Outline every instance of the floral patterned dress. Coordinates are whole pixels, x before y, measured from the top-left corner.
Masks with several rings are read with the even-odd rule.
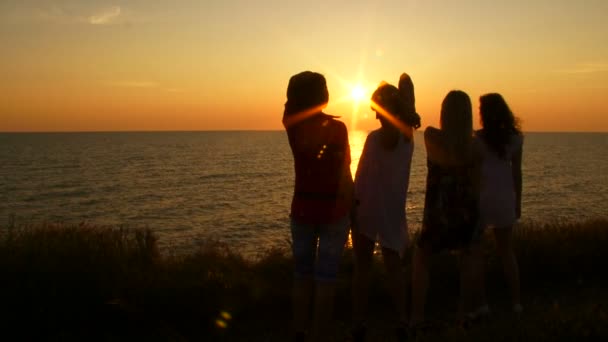
[[[474,163],[470,163],[454,166],[444,166],[427,159],[427,176],[425,202],[422,231],[417,244],[421,247],[430,244],[431,249],[435,252],[447,249],[455,249],[467,247],[476,232],[478,224],[478,209],[477,194],[473,185]]]

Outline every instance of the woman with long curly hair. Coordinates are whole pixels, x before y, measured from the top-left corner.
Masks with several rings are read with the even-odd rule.
[[[512,239],[513,227],[521,215],[522,173],[521,165],[523,146],[523,136],[517,120],[502,96],[496,93],[489,93],[480,97],[480,118],[482,129],[476,132],[475,149],[480,161],[480,221],[482,228],[493,228],[498,254],[501,258],[504,274],[510,289],[513,312],[518,316],[522,310],[521,303],[519,273],[517,260],[513,250]],[[478,310],[480,313],[489,311],[484,297]],[[485,297],[482,285],[481,296]],[[484,263],[479,263],[480,268]]]

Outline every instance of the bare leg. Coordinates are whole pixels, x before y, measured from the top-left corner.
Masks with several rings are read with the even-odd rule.
[[[520,290],[520,284],[518,264],[513,248],[512,239],[512,226],[508,227],[502,228],[495,228],[494,232],[496,240],[498,253],[502,261],[504,274],[511,291],[512,305],[521,305]]]
[[[473,250],[473,273],[474,280],[473,307],[478,309],[484,307],[487,309],[488,304],[487,301],[485,283],[485,261],[482,248],[479,242],[474,248],[478,248],[475,250]]]
[[[353,322],[355,326],[362,324],[366,319],[368,303],[369,291],[370,273],[373,255],[373,251],[375,242],[362,235],[358,234],[353,236],[353,247],[355,255],[355,266],[353,278]]]
[[[398,315],[398,322],[401,326],[406,323],[408,319],[406,309],[406,294],[405,277],[403,273],[401,259],[398,252],[385,248],[382,249],[384,263],[387,270],[388,280],[390,293],[393,299],[397,315]]]
[[[329,328],[333,319],[334,297],[335,287],[335,282],[331,281],[317,281],[315,288],[313,322],[311,336],[311,341],[319,342],[329,340],[330,329]]]
[[[429,248],[424,248],[416,247],[413,260],[412,287],[412,312],[410,318],[410,327],[413,327],[424,321],[424,312],[426,300],[426,294],[428,287],[429,259],[430,259],[431,252]]]
[[[459,312],[460,320],[464,319],[466,314],[471,312],[485,304],[485,285],[483,279],[483,261],[481,245],[479,242],[473,242],[467,249],[462,251],[461,257],[460,282],[460,291]]]
[[[472,278],[473,278],[472,265],[473,265],[472,260],[471,251],[464,249],[460,252],[459,260],[460,276],[460,291],[459,300],[458,317],[462,322],[465,318],[466,313],[472,310],[472,304],[471,306],[472,296],[472,287],[473,283]]]
[[[312,277],[304,277],[296,279],[294,282],[293,295],[293,306],[294,330],[299,333],[307,331],[309,327],[309,321],[311,313],[311,302],[313,293],[313,281]]]

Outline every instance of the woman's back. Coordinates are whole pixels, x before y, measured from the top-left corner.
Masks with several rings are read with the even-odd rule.
[[[425,133],[425,143],[427,147],[427,176],[423,228],[428,231],[427,235],[435,249],[452,248],[457,248],[468,242],[475,228],[478,216],[477,205],[477,197],[474,178],[476,172],[471,149],[465,149],[459,154],[454,152],[442,131],[431,127]]]
[[[327,223],[335,221],[347,213],[351,205],[352,177],[350,173],[350,152],[346,127],[343,123],[326,114],[317,114],[316,116],[287,129],[290,144],[294,158],[295,178],[295,187],[291,210],[291,216],[301,222],[312,223]]]
[[[400,241],[407,241],[406,196],[408,188],[411,163],[413,152],[413,141],[408,141],[401,135],[397,144],[392,149],[387,149],[382,146],[380,130],[375,130],[368,135],[358,167],[355,179],[355,195],[359,202],[357,209],[357,222],[359,231],[371,239],[379,238],[382,246],[402,252],[404,245]]]
[[[513,184],[511,169],[511,165],[512,159],[515,153],[522,148],[523,142],[523,136],[519,135],[512,135],[509,142],[505,148],[505,156],[501,157],[492,149],[478,133],[474,140],[475,151],[481,160],[481,184],[482,188],[494,187],[502,185],[512,190]]]
[[[474,144],[475,152],[480,160],[480,209],[482,221],[485,225],[495,225],[500,226],[512,224],[515,220],[516,216],[515,210],[516,196],[512,165],[512,161],[515,156],[520,153],[523,145],[523,136],[516,134],[511,135],[509,141],[504,150],[504,156],[501,157],[483,138],[483,131],[479,131],[476,135]]]

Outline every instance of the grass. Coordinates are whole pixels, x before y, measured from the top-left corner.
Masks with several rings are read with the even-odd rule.
[[[18,226],[10,224],[0,229],[0,304],[2,334],[17,337],[5,340],[84,340],[115,341],[151,340],[156,341],[290,341],[290,313],[292,262],[288,251],[277,249],[267,250],[254,260],[245,259],[222,244],[211,241],[195,252],[185,255],[169,256],[159,253],[155,236],[149,230],[87,225],[56,225]],[[520,262],[525,311],[523,319],[515,323],[508,313],[508,297],[499,262],[496,258],[492,239],[485,238],[487,285],[489,300],[494,313],[490,321],[466,331],[451,323],[456,310],[458,290],[458,272],[455,258],[446,253],[435,256],[432,263],[427,314],[437,325],[436,331],[420,337],[419,341],[461,341],[562,340],[608,338],[608,297],[606,272],[608,265],[608,219],[599,219],[576,223],[531,223],[520,227],[515,237],[516,252]],[[377,263],[370,293],[372,340],[383,341],[392,338],[390,319],[391,307],[381,263]],[[347,338],[349,330],[352,252],[346,249],[338,281],[335,339],[341,341]],[[405,266],[408,275],[411,255],[407,255]]]

